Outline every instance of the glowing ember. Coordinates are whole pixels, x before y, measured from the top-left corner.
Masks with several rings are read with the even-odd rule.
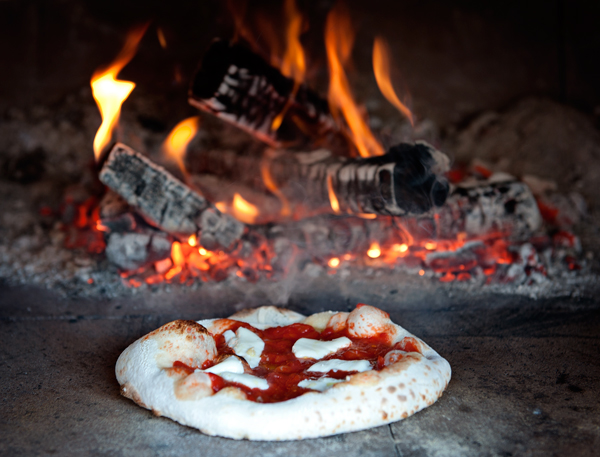
[[[183,252],[181,243],[174,241],[171,247],[171,257],[174,265],[179,267],[185,264],[185,257]]]
[[[340,259],[338,258],[331,258],[328,262],[328,266],[332,268],[337,268],[340,264]]]
[[[407,251],[408,251],[408,245],[406,244],[402,244],[398,245],[394,245],[394,248],[397,249],[398,252],[403,253]]]
[[[426,242],[424,245],[425,249],[430,250],[435,250],[437,246],[438,245],[434,242]]]
[[[201,256],[205,256],[207,254],[207,250],[203,248],[199,248],[199,250],[198,251]]]
[[[373,68],[379,89],[388,101],[398,109],[404,116],[408,118],[412,125],[414,125],[413,115],[409,109],[399,99],[393,88],[390,77],[391,72],[390,55],[389,47],[383,38],[377,37],[374,42],[373,53]]]
[[[188,244],[193,247],[197,245],[197,239],[196,235],[191,235],[188,239]]]
[[[195,136],[199,127],[199,116],[195,116],[186,119],[178,123],[169,134],[163,144],[163,150],[167,156],[175,161],[178,165],[181,171],[186,175],[186,171],[184,163],[185,154],[189,143]]]
[[[381,253],[381,250],[379,244],[374,242],[375,243],[372,243],[368,251],[367,250],[367,254],[369,257],[374,259],[380,257]]]
[[[117,80],[118,74],[136,54],[137,48],[147,28],[147,24],[131,31],[128,35],[123,48],[113,63],[107,68],[96,72],[91,81],[92,92],[101,114],[102,123],[94,138],[93,147],[96,160],[98,160],[102,152],[111,141],[114,129],[118,122],[122,104],[136,86],[133,82]]]
[[[330,79],[328,97],[329,104],[333,115],[338,118],[340,111],[346,121],[352,134],[352,138],[361,156],[367,157],[385,154],[383,148],[375,138],[369,128],[353,98],[343,65],[349,60],[353,45],[354,37],[349,16],[338,4],[329,14],[327,18],[325,33],[325,39]]]

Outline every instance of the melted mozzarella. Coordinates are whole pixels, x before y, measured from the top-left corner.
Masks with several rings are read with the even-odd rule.
[[[260,378],[252,375],[241,373],[222,372],[220,375],[222,378],[228,381],[233,382],[244,385],[252,389],[258,389],[265,390],[269,388],[269,385],[266,379]]]
[[[324,361],[316,363],[307,369],[307,371],[319,372],[326,373],[330,371],[360,372],[368,371],[372,369],[371,363],[366,360],[346,360],[333,359]]]
[[[235,354],[245,359],[248,364],[251,368],[255,368],[259,365],[262,352],[264,348],[265,344],[261,338],[251,331],[243,327],[239,327],[235,334],[231,330],[227,330],[223,335],[228,345],[234,350]]]
[[[324,377],[315,380],[307,379],[303,380],[299,382],[298,386],[303,388],[321,391],[327,390],[335,384],[340,382],[344,382],[344,379],[337,379]]]
[[[341,349],[349,346],[353,343],[348,337],[341,337],[330,341],[324,341],[302,338],[296,341],[292,348],[292,351],[297,358],[305,358],[320,359]]]
[[[220,363],[209,368],[205,370],[195,370],[198,371],[202,371],[208,373],[218,374],[219,375],[225,372],[234,373],[244,373],[244,367],[240,359],[234,356],[231,356],[226,359]]]

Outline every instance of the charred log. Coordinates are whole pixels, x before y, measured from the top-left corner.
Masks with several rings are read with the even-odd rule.
[[[354,150],[346,136],[339,128],[330,113],[327,102],[304,85],[298,85],[291,79],[286,77],[256,54],[240,44],[232,44],[218,40],[209,47],[192,82],[189,95],[189,103],[202,110],[210,113],[245,130],[262,141],[272,146],[291,145],[326,145],[331,149],[339,149],[346,155],[351,155]]]
[[[179,238],[186,238],[193,234],[198,234],[201,242],[206,248],[231,248],[241,237],[244,231],[244,225],[231,217],[222,213],[199,194],[177,179],[167,171],[123,144],[117,144],[111,151],[99,175],[101,181],[120,196],[131,206],[137,209],[151,225]]]
[[[249,187],[267,192],[272,189],[265,182],[269,181],[292,207],[291,213],[297,218],[326,213],[351,214],[361,214],[365,213],[396,216],[425,213],[433,207],[440,207],[445,201],[450,188],[443,174],[447,169],[448,160],[445,155],[423,142],[412,144],[401,144],[390,149],[387,154],[378,157],[353,159],[336,157],[326,150],[320,150],[308,153],[292,153],[281,151],[271,151],[262,158],[219,151],[189,151],[188,156],[188,170],[193,174],[212,174],[231,181],[238,181]]]

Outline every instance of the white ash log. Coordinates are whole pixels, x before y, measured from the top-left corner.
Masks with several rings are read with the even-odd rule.
[[[287,239],[299,247],[302,254],[315,258],[325,259],[349,253],[364,254],[372,241],[383,243],[394,236],[394,228],[390,217],[379,217],[373,220],[368,220],[350,216],[320,216],[314,218],[310,218],[295,222],[275,225],[268,230],[268,237],[275,240],[282,239]]]
[[[204,246],[211,249],[222,248],[227,249],[232,248],[241,237],[244,231],[244,225],[230,216],[223,214],[203,197],[176,178],[163,168],[155,164],[145,157],[123,144],[115,144],[101,170],[99,177],[102,182],[119,195],[132,207],[136,208],[151,224],[168,233],[180,238],[186,238],[193,234],[198,234],[201,242]]]
[[[142,233],[138,232],[120,233],[116,232],[108,234],[107,238],[106,253],[107,259],[123,270],[135,270],[171,256],[171,247],[173,239],[163,232],[156,232]]]
[[[368,158],[345,158],[335,156],[325,149],[306,153],[292,153],[284,151],[267,151],[264,157],[249,155],[239,155],[232,152],[191,150],[187,157],[188,171],[192,174],[210,174],[232,181],[236,181],[257,190],[268,191],[263,178],[266,171],[272,181],[292,207],[291,214],[311,215],[327,213],[372,214],[401,216],[411,214],[421,214],[443,204],[448,194],[449,186],[444,174],[448,167],[448,158],[423,141],[412,144],[401,144],[393,147],[383,156]]]
[[[505,234],[511,240],[523,241],[527,239],[542,226],[542,220],[537,203],[534,196],[526,184],[517,180],[511,176],[499,173],[484,181],[475,181],[458,185],[453,190],[445,205],[436,210],[436,236],[442,238],[451,238],[462,232],[474,237],[496,232]]]
[[[242,45],[216,40],[209,47],[191,84],[188,103],[202,110],[210,113],[248,132],[258,139],[272,146],[291,145],[325,145],[346,155],[354,155],[354,148],[345,133],[340,129],[331,115],[327,101],[303,85],[296,86],[293,80],[281,74],[279,70],[269,64],[258,55]],[[283,114],[281,124],[274,129],[275,118]]]

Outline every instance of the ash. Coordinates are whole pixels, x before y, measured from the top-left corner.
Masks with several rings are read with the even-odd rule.
[[[447,295],[514,294],[532,297],[586,296],[597,291],[600,215],[600,188],[596,185],[600,168],[600,135],[588,118],[573,109],[545,100],[526,99],[502,112],[484,113],[463,129],[452,126],[438,127],[428,120],[418,123],[414,131],[394,117],[387,119],[375,112],[371,120],[387,145],[424,138],[469,167],[483,166],[492,171],[508,172],[524,180],[546,205],[557,208],[562,219],[556,222],[559,227],[567,226],[582,241],[539,251],[528,243],[520,245],[519,260],[508,268],[502,282],[488,283],[485,273],[475,274],[466,281],[440,282],[433,272],[405,266],[343,264],[334,270],[313,262],[294,265],[281,281],[261,280],[253,284],[232,274],[220,282],[129,286],[103,253],[90,253],[86,245],[65,247],[71,235],[63,228],[76,218],[67,205],[82,202],[98,193],[99,185],[91,147],[100,118],[89,90],[85,89],[52,106],[38,106],[25,111],[11,109],[1,115],[0,142],[0,278],[9,284],[41,286],[72,297],[124,297],[144,293],[197,293],[238,298],[247,305],[271,303],[282,305],[309,289],[377,304],[395,294],[443,293]],[[121,119],[123,141],[142,151],[177,174],[176,167],[166,161],[159,152],[169,126],[160,121],[162,99],[138,93],[124,108]],[[205,118],[203,131],[195,141],[225,148],[244,147],[252,143],[252,139],[235,129]],[[574,258],[574,263],[565,262],[565,258]]]

